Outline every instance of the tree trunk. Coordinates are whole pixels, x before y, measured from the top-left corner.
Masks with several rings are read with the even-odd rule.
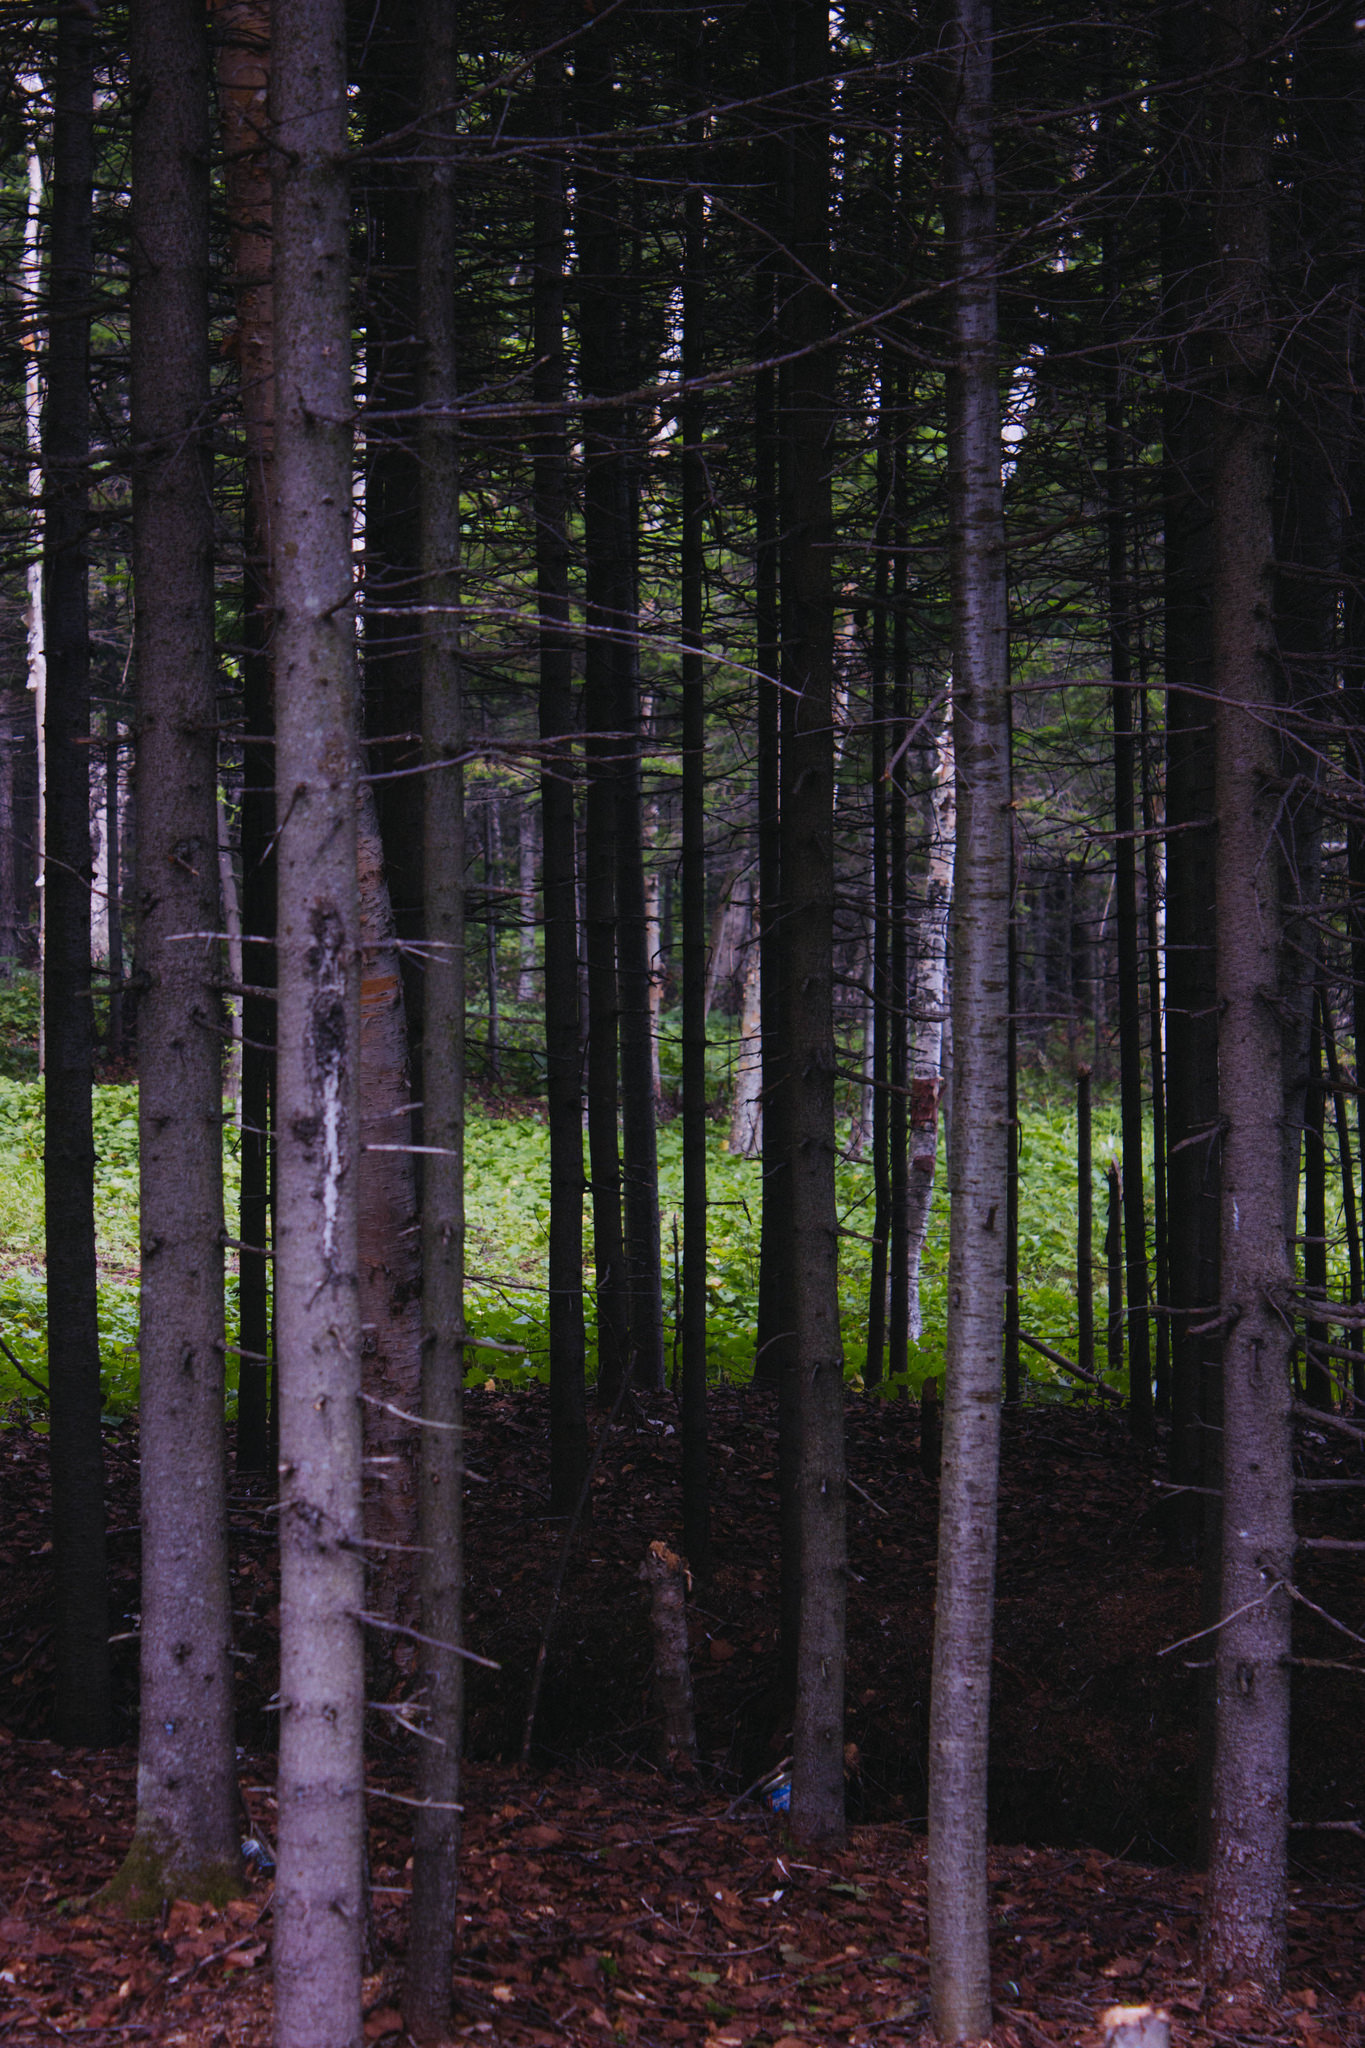
[[[950,1138],[951,1221],[938,1577],[930,1725],[929,1850],[931,2024],[942,2043],[984,2038],[991,2024],[986,1853],[986,1792],[1006,1263],[1005,1215],[1009,1141],[1007,1089],[1011,838],[1006,588],[1001,486],[994,153],[992,134],[992,11],[988,0],[956,0],[947,47],[952,135],[951,232],[955,271],[953,356],[949,397],[949,464],[952,534],[954,743],[958,848],[953,919],[953,1093]]]
[[[536,828],[537,814],[531,802],[523,796],[517,810],[518,842],[518,973],[516,996],[518,1004],[528,1006],[534,1002],[536,993],[535,957],[535,924]]]
[[[43,1013],[45,1090],[44,1169],[55,1612],[56,1732],[62,1742],[99,1746],[108,1739],[110,1706],[99,1340],[97,1327],[92,1098],[93,1038],[90,963],[91,852],[89,798],[90,680],[89,603],[89,340],[93,285],[92,223],[95,15],[73,9],[58,15],[49,263],[50,334],[47,397],[43,425],[44,513],[44,604],[46,640]]]
[[[138,0],[133,9],[132,307],[133,559],[138,657],[138,871],[141,1464],[142,1592],[138,1804],[134,1845],[107,1895],[151,1916],[176,1897],[220,1900],[239,1886],[223,1410],[224,1361],[221,1006],[215,992],[219,945],[180,937],[219,928],[214,576],[210,456],[205,433],[209,412],[209,73],[203,11],[193,0]]]
[[[1077,1244],[1076,1267],[1077,1321],[1077,1361],[1085,1375],[1093,1376],[1095,1367],[1093,1267],[1093,1162],[1091,1068],[1083,1064],[1077,1072]]]
[[[1327,1298],[1326,1112],[1321,1029],[1315,1017],[1310,1043],[1308,1075],[1303,1128],[1303,1283],[1308,1312],[1304,1339],[1305,1397],[1310,1404],[1330,1412],[1334,1406],[1333,1376],[1326,1347],[1330,1339],[1330,1327],[1322,1320],[1321,1309]],[[1296,1160],[1294,1179],[1295,1208],[1297,1212],[1298,1177]]]
[[[886,786],[888,751],[888,616],[891,527],[889,508],[893,456],[890,411],[890,374],[885,358],[881,364],[877,432],[875,557],[871,657],[871,857],[872,931],[869,965],[871,984],[870,1018],[872,1099],[871,1136],[873,1195],[864,1380],[868,1387],[879,1385],[884,1375],[891,1196],[890,1144],[891,948],[889,813]],[[907,1265],[907,1316],[912,1296]]]
[[[553,144],[562,127],[562,64],[557,55],[538,59],[536,85],[541,128],[548,144],[534,172],[533,393],[541,412],[532,448],[538,617],[539,735],[542,746],[541,795],[546,1081],[550,1161],[549,1287],[551,1508],[556,1515],[570,1515],[579,1496],[589,1454],[586,1410],[583,1293],[583,1196],[582,1059],[576,825],[573,774],[573,648],[569,625],[568,467],[565,430],[564,261],[565,219],[563,160]]]
[[[361,1972],[365,1919],[363,1738],[364,1656],[358,1615],[363,1603],[358,1267],[360,964],[355,782],[359,773],[352,590],[352,406],[344,11],[340,0],[276,0],[272,80],[277,408],[276,493],[271,539],[276,614],[279,1018],[277,1290],[280,1468],[281,1626],[278,1873],[275,1896],[275,2035],[277,2048],[360,2048]]]
[[[845,1837],[843,1732],[846,1583],[844,1393],[838,1301],[838,1224],[835,1197],[833,974],[833,590],[831,577],[833,376],[827,341],[830,306],[820,282],[829,269],[828,9],[823,0],[800,0],[788,17],[791,76],[801,121],[788,132],[792,267],[781,321],[790,354],[781,374],[782,527],[781,955],[786,1063],[781,1082],[787,1159],[793,1335],[788,1392],[797,1423],[796,1498],[799,1521],[800,1600],[791,1816],[796,1839],[809,1845],[840,1845]]]
[[[1207,60],[1207,22],[1202,11],[1171,0],[1162,15],[1162,155],[1168,167],[1161,222],[1163,286],[1163,496],[1167,508],[1164,579],[1166,714],[1166,1069],[1172,1354],[1171,1478],[1180,1485],[1217,1483],[1207,1465],[1218,1441],[1203,1425],[1217,1422],[1218,1334],[1210,1325],[1218,1296],[1219,1130],[1215,942],[1212,721],[1206,693],[1211,657],[1208,593],[1212,580],[1209,409],[1200,402],[1208,364],[1204,285],[1209,257],[1207,212],[1200,197],[1208,179],[1200,145],[1204,116],[1198,78]],[[1187,1495],[1193,1517],[1198,1518],[1198,1496]]]
[[[908,1323],[911,1340],[917,1343],[923,1331],[919,1284],[922,1259],[931,1214],[937,1165],[939,1106],[943,1087],[944,1019],[948,993],[949,928],[953,898],[955,850],[955,786],[951,719],[943,727],[935,754],[929,804],[929,847],[924,900],[917,922],[912,1004],[914,1039],[910,1086],[910,1176],[907,1203],[908,1274]]]
[[[458,205],[453,158],[458,93],[455,15],[445,0],[423,0],[424,150],[435,159],[424,171],[419,246],[419,333],[423,344],[418,451],[421,477],[422,673],[425,1000],[424,1163],[421,1222],[421,1415],[417,1453],[420,1628],[430,1640],[422,1646],[420,1701],[426,1739],[418,1744],[418,1796],[413,1845],[413,1897],[402,2011],[408,2031],[418,2040],[448,2039],[456,1920],[463,1726],[463,1468],[464,1274],[465,846],[462,689],[457,617],[460,528],[454,280],[458,271]]]
[[[266,120],[270,43],[270,0],[214,0],[218,95],[237,327],[235,345],[241,396],[245,460],[242,703],[245,730],[241,819],[243,980],[255,992],[242,997],[241,1138],[238,1259],[239,1365],[236,1464],[240,1472],[265,1473],[271,1466],[269,1382],[270,1317],[269,1244],[271,1231],[270,1126],[274,1082],[275,974],[274,760],[269,741],[274,721],[267,539],[273,514],[274,384],[273,292],[271,282],[271,189]]]
[[[683,1243],[681,1362],[684,1551],[695,1574],[708,1579],[711,1570],[707,1427],[707,1218],[705,753],[706,743],[704,631],[706,482],[703,402],[699,393],[688,392],[681,409],[682,477],[681,636],[682,644],[682,1001]],[[685,200],[682,369],[685,386],[700,377],[704,364],[701,324],[705,257],[703,170],[704,122],[699,114],[689,122],[688,145],[693,157]],[[689,53],[690,85],[698,100],[702,97],[703,46],[699,28]]]
[[[1126,1280],[1129,1425],[1140,1442],[1151,1441],[1154,1431],[1148,1312],[1148,1275],[1143,1163],[1143,1113],[1141,1060],[1141,995],[1137,879],[1134,692],[1132,686],[1132,616],[1134,597],[1128,564],[1129,534],[1126,469],[1127,431],[1124,414],[1124,365],[1116,342],[1123,288],[1114,251],[1115,231],[1107,228],[1102,249],[1103,319],[1113,353],[1106,370],[1105,431],[1107,572],[1113,732],[1116,918],[1122,1147],[1123,1249]],[[1104,148],[1111,151],[1112,116],[1106,124]]]
[[[545,1035],[550,1197],[548,1261],[550,1368],[551,1512],[566,1517],[578,1501],[589,1453],[586,1411],[583,1291],[583,1195],[582,1064],[573,742],[573,653],[569,608],[568,469],[565,426],[564,267],[565,214],[563,161],[553,144],[562,126],[562,64],[558,55],[538,59],[536,81],[540,126],[548,144],[534,171],[533,395],[541,410],[532,450],[537,579],[541,793]]]
[[[589,778],[586,795],[585,914],[589,1001],[587,1069],[589,1146],[598,1321],[598,1400],[610,1404],[629,1365],[630,1302],[621,1205],[619,1018],[622,1005],[618,977],[618,803],[622,780],[618,770],[619,672],[614,650],[615,635],[630,628],[624,617],[632,540],[623,471],[624,419],[619,405],[598,402],[584,420],[584,501],[585,605],[584,698]],[[614,179],[585,156],[579,167],[575,226],[579,255],[580,376],[586,397],[609,401],[618,389],[620,364],[620,240]],[[608,54],[602,42],[610,27],[597,23],[581,44],[576,70],[589,130],[609,124]]]
[[[1215,96],[1215,271],[1217,400],[1213,609],[1217,817],[1219,1096],[1223,1122],[1221,1268],[1224,1323],[1221,1626],[1215,1640],[1216,1732],[1209,1873],[1203,1936],[1204,1963],[1213,1980],[1278,1987],[1284,1957],[1291,1604],[1285,1589],[1293,1570],[1288,1302],[1292,1276],[1285,1236],[1283,1026],[1265,991],[1278,988],[1283,968],[1279,773],[1272,607],[1272,408],[1268,382],[1276,345],[1271,321],[1270,178],[1271,115],[1262,49],[1271,24],[1262,0],[1234,0],[1220,24],[1221,81]]]
[[[738,1048],[735,1059],[728,1150],[748,1160],[761,1157],[763,1146],[762,1052],[761,1023],[761,952],[757,917],[754,913],[755,878],[750,877],[747,885],[751,910],[748,944],[744,956]]]
[[[362,1339],[365,1452],[370,1467],[366,1482],[366,1538],[379,1545],[367,1572],[370,1606],[388,1616],[411,1614],[412,1571],[407,1557],[417,1538],[413,1426],[391,1410],[415,1414],[420,1399],[423,1280],[411,1084],[408,1062],[410,1045],[394,916],[386,883],[378,820],[369,784],[358,792],[356,827],[361,958],[359,1065],[363,1135],[358,1165],[358,1299]],[[387,1670],[408,1660],[407,1645],[395,1652],[391,1636],[370,1647],[370,1667]]]

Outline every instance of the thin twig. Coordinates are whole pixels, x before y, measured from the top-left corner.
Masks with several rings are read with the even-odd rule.
[[[436,1639],[405,1625],[396,1623],[364,1611],[350,1610],[353,1619],[385,1632],[398,1634],[428,1646],[439,1648],[490,1669],[499,1671],[502,1667],[498,1661],[487,1658],[460,1645]]]

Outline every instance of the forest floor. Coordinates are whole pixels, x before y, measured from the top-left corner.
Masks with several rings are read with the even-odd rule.
[[[544,1395],[492,1390],[469,1397],[469,1642],[502,1668],[471,1671],[455,2037],[528,2048],[568,2043],[695,2043],[700,2048],[896,2047],[923,2039],[926,2023],[924,1795],[937,1487],[918,1470],[917,1419],[908,1405],[850,1398],[849,1848],[810,1859],[789,1844],[782,1816],[742,1795],[788,1748],[776,1680],[776,1422],[769,1400],[726,1390],[713,1397],[715,1572],[691,1605],[701,1767],[686,1779],[664,1775],[654,1757],[647,1594],[635,1575],[650,1540],[679,1541],[677,1416],[669,1400],[612,1431],[565,1577],[530,1766],[518,1762],[532,1671],[565,1532],[547,1513]],[[1295,1830],[1287,1989],[1275,2002],[1204,1989],[1195,1960],[1201,1879],[1191,1871],[1201,1658],[1200,1617],[1198,1566],[1182,1553],[1160,1486],[1158,1455],[1135,1452],[1120,1416],[1049,1401],[1005,1418],[992,1770],[992,1898],[998,2043],[1017,2048],[1099,2043],[1105,2007],[1153,2000],[1168,2008],[1178,2048],[1263,2043],[1286,2048],[1365,2048],[1365,1845],[1339,1823],[1365,1824],[1359,1683],[1365,1567],[1349,1550],[1304,1553],[1301,1591],[1357,1634],[1355,1643],[1299,1605],[1295,1654],[1323,1661],[1296,1671],[1293,1803]],[[263,2048],[270,2038],[268,1878],[221,1914],[179,1905],[154,1927],[133,1930],[86,1905],[128,1842],[135,1788],[136,1429],[127,1423],[108,1436],[117,1674],[126,1745],[103,1753],[63,1751],[44,1739],[51,1697],[45,1441],[21,1425],[0,1432],[0,2036],[22,2045],[68,2040]],[[244,1834],[273,1838],[270,1733],[277,1621],[268,1501],[250,1482],[236,1483],[232,1500]],[[371,1807],[372,1950],[366,2038],[397,2041],[408,1854],[402,1807],[377,1796]],[[1300,1528],[1316,1537],[1360,1538],[1362,1494],[1320,1485],[1303,1495]],[[1303,1477],[1339,1481],[1365,1471],[1362,1445],[1309,1425],[1296,1450]],[[409,1761],[382,1726],[372,1748],[375,1788],[401,1788]]]

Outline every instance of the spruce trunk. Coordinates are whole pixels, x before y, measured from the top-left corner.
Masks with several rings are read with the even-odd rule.
[[[275,2036],[279,2048],[360,2048],[362,1938],[366,1920],[364,1853],[361,1432],[357,1228],[359,1169],[360,934],[357,877],[357,716],[352,584],[352,413],[345,19],[341,0],[277,0],[272,81],[277,408],[276,495],[271,541],[276,611],[279,1033],[277,1300],[280,1466],[281,1626],[278,1873],[275,1896]]]
[[[956,0],[950,32],[947,86],[952,117],[951,233],[955,270],[953,354],[949,393],[949,470],[951,499],[954,737],[958,842],[953,919],[953,1087],[950,1136],[951,1211],[938,1577],[931,1702],[928,1870],[932,2025],[942,2043],[985,2038],[991,2021],[986,1852],[986,1798],[1007,1244],[1009,961],[1011,846],[1007,617],[1001,481],[994,151],[992,129],[992,11],[988,0]]]

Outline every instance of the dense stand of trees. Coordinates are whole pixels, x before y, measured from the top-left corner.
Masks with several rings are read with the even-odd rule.
[[[985,1797],[999,1408],[1024,1381],[1017,1235],[1019,1063],[1063,1064],[1081,1078],[1083,1145],[1076,1358],[1052,1363],[1092,1375],[1091,1070],[1120,1090],[1122,1157],[1110,1167],[1110,1353],[1137,1441],[1168,1446],[1172,1543],[1200,1551],[1214,1656],[1205,1696],[1209,1973],[1274,1983],[1283,1961],[1293,1536],[1290,1407],[1361,1398],[1358,1055],[1365,1027],[1362,522],[1360,33],[1339,4],[1133,0],[1101,17],[1001,0],[828,9],[823,0],[726,0],[708,9],[453,9],[442,0],[130,0],[122,11],[4,16],[3,232],[12,270],[0,425],[13,455],[4,509],[0,943],[33,958],[34,819],[12,760],[38,738],[58,1717],[63,1740],[109,1735],[93,1211],[92,818],[100,814],[109,1053],[135,1007],[142,1174],[143,1694],[138,1836],[116,1890],[136,1903],[233,1882],[223,1439],[223,1242],[240,1262],[238,1469],[278,1472],[283,1575],[276,2013],[282,2044],[359,2039],[366,1694],[422,1723],[407,2021],[420,2038],[446,2026],[459,1842],[465,1063],[493,1091],[544,1085],[548,1122],[551,1511],[578,1516],[591,1480],[591,1396],[613,1415],[667,1386],[657,1124],[681,1110],[684,1168],[678,1348],[686,1551],[708,1573],[706,1298],[709,1003],[728,999],[747,1084],[734,1141],[764,1162],[754,1384],[775,1393],[780,1435],[783,1711],[793,1735],[792,1828],[813,1845],[843,1838],[845,1389],[905,1380],[943,1111],[951,1226],[929,1816],[934,2025],[946,2042],[987,2034]],[[835,1165],[841,1143],[869,1160],[866,1355],[842,1354]],[[232,1029],[240,1035],[241,1217],[223,1219],[218,1118]],[[90,694],[121,649],[135,679],[133,798],[120,802],[118,693]],[[1329,1300],[1325,1159],[1340,1158],[1350,1300]],[[660,1082],[659,1040],[681,1038],[678,1100]],[[21,622],[41,559],[41,633]]]

